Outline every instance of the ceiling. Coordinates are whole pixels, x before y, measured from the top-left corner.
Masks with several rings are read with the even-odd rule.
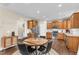
[[[10,10],[17,13],[18,14],[22,16],[34,18],[40,18],[48,20],[57,19],[65,18],[68,17],[74,12],[79,10],[79,4],[77,3],[0,3],[0,7],[2,7]]]

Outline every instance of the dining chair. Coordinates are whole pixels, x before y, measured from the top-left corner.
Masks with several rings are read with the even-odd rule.
[[[47,46],[46,49],[42,54],[46,54],[49,53],[50,49],[51,51],[52,43],[54,41],[50,41]]]
[[[36,50],[30,46],[28,46],[25,44],[17,44],[18,46],[18,48],[21,54],[23,55],[27,55],[31,54]],[[24,40],[19,40],[22,41]]]
[[[46,54],[51,50],[52,44],[53,41],[49,41],[51,42],[48,42],[47,46],[39,46],[41,47],[37,50],[40,51],[40,54]]]
[[[22,55],[29,55],[29,53],[26,45],[24,44],[18,44],[18,46],[19,50]]]
[[[46,39],[51,40],[52,38],[52,32],[46,32]]]
[[[42,52],[47,49],[48,46],[49,48],[50,44],[51,43],[46,44],[48,45],[41,45],[39,49],[38,47],[38,51]],[[50,32],[46,32],[46,37],[45,37],[48,41],[49,39],[49,42],[51,41],[52,43],[52,33]]]
[[[37,50],[34,48],[32,48],[32,46],[29,46],[27,47],[29,54],[35,54],[33,53]]]

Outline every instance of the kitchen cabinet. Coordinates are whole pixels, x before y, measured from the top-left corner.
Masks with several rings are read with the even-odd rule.
[[[63,23],[63,29],[67,29],[67,20],[64,20]]]
[[[64,33],[58,33],[56,38],[59,40],[64,40]]]
[[[54,28],[58,28],[59,29],[63,28],[63,24],[59,19],[57,20],[52,21],[52,27]]]
[[[67,20],[67,29],[71,29],[71,20],[69,20],[71,19]]]
[[[75,36],[66,36],[66,40],[65,38],[67,49],[68,47],[69,51],[77,52],[79,43],[79,37]]]
[[[64,20],[62,25],[62,29],[70,29],[71,27],[71,21],[68,17],[68,19]]]
[[[65,27],[64,22],[60,22],[59,27],[60,29],[64,29],[64,25]]]
[[[71,27],[74,28],[79,28],[79,12],[72,14],[71,18],[70,16],[71,23]]]
[[[79,28],[79,12],[75,13],[73,13],[69,18],[63,21],[62,28],[65,29],[78,28]]]
[[[54,20],[52,23],[52,27],[54,28],[63,29],[67,29],[67,26],[71,26],[67,23],[67,20],[62,21],[58,20]]]
[[[52,23],[47,23],[47,29],[52,29]]]
[[[28,28],[31,29],[37,26],[37,21],[35,20],[28,20],[27,23]]]

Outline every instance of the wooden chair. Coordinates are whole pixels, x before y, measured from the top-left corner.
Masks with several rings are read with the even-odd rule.
[[[51,32],[47,32],[46,35],[46,39],[50,40],[51,38],[52,40],[52,33]]]

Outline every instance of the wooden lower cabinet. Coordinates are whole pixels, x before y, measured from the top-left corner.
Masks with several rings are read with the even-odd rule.
[[[59,40],[64,40],[64,33],[58,33],[57,37],[55,37]]]
[[[69,50],[70,51],[77,52],[79,43],[79,37],[73,36],[67,36],[66,39],[66,45]]]

